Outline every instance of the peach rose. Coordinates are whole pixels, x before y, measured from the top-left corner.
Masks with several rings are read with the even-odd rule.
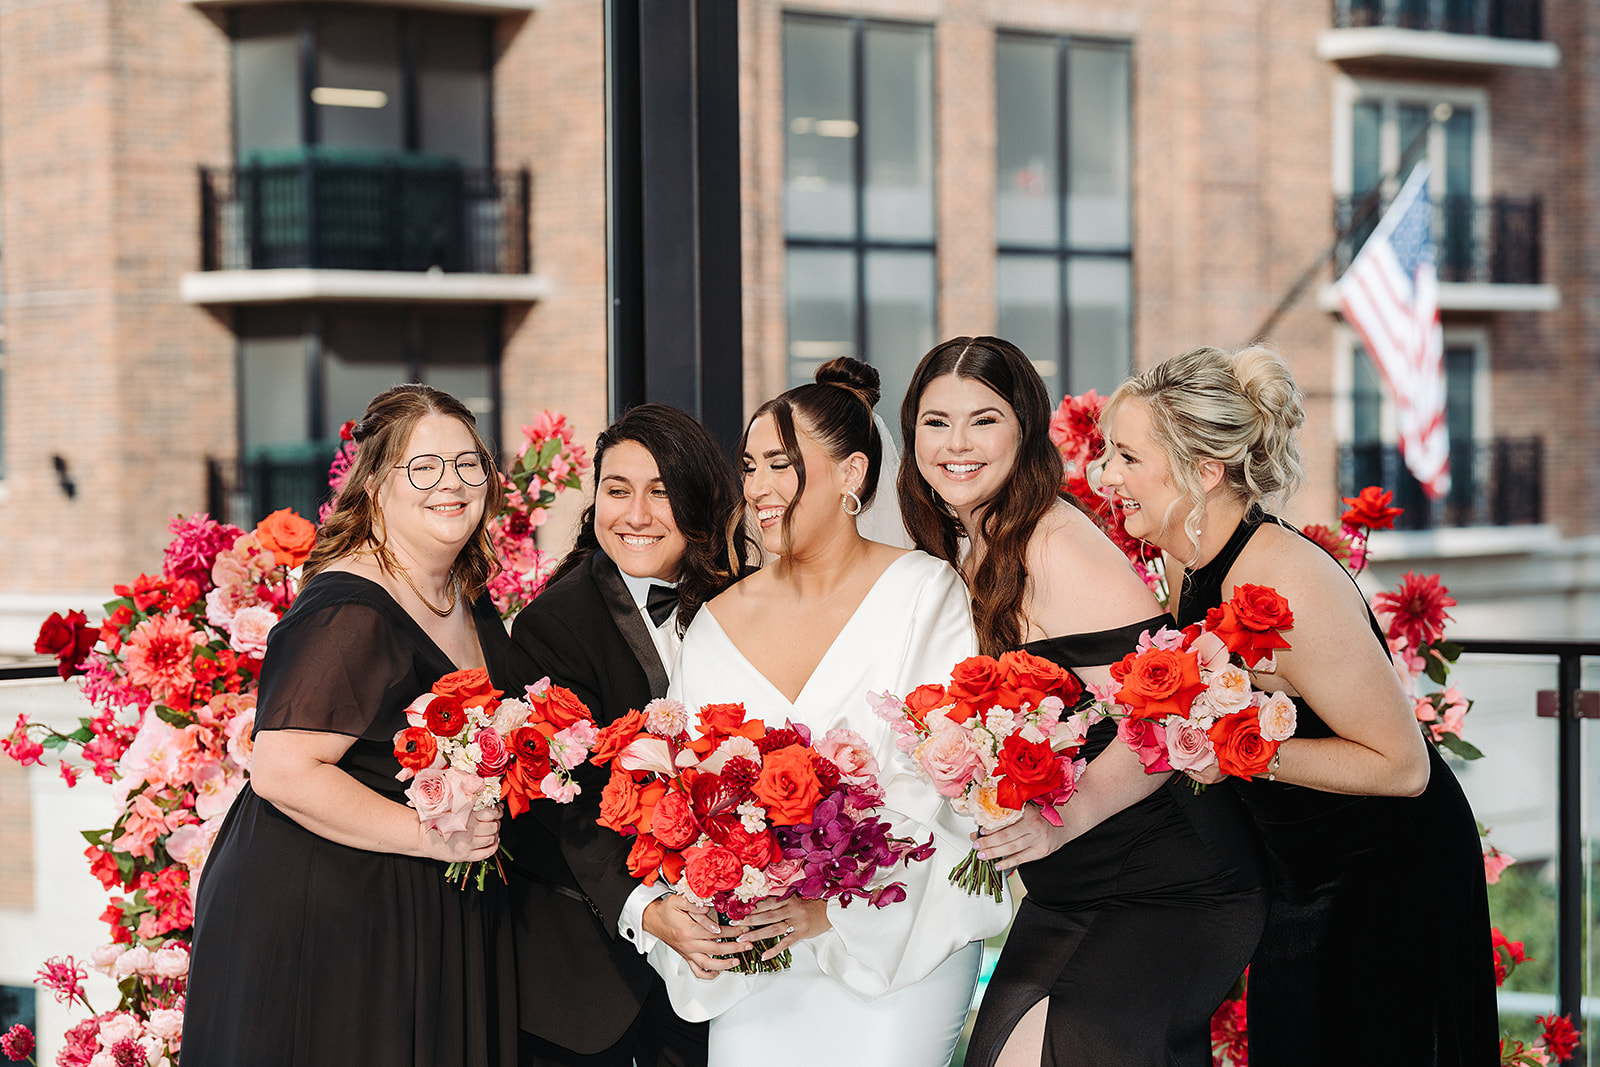
[[[258,524],[254,532],[262,548],[272,553],[276,562],[280,565],[291,568],[301,565],[310,554],[316,539],[316,527],[287,507],[270,514]]]
[[[869,778],[878,774],[880,767],[878,762],[867,743],[859,734],[844,728],[835,728],[828,731],[814,746],[816,752],[836,765],[845,779]]]
[[[1276,692],[1267,697],[1258,710],[1259,728],[1262,738],[1272,742],[1280,742],[1292,736],[1297,724],[1297,709],[1292,700],[1282,692]]]
[[[931,780],[937,793],[946,797],[956,797],[965,790],[969,782],[983,778],[986,773],[985,761],[972,743],[970,735],[962,729],[944,729],[936,731],[916,749],[915,757]]]

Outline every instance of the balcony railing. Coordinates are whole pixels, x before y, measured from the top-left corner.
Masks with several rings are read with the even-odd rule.
[[[1487,200],[1452,194],[1434,201],[1433,231],[1440,282],[1468,282],[1513,285],[1542,284],[1541,198],[1517,199],[1498,197]],[[1351,231],[1335,248],[1335,271],[1341,275],[1376,227],[1381,213],[1365,198],[1344,197],[1336,199],[1335,220],[1339,232]],[[1364,207],[1365,215],[1351,226],[1353,213]],[[1387,210],[1388,199],[1380,207]]]
[[[322,504],[329,499],[328,471],[338,445],[336,441],[260,448],[243,461],[207,460],[207,511],[213,518],[249,528],[273,511],[285,507],[293,508],[301,516],[314,520]]]
[[[1443,500],[1430,500],[1419,483],[1409,473],[1397,446],[1376,443],[1339,446],[1339,483],[1341,496],[1355,496],[1364,486],[1379,485],[1394,492],[1394,504],[1406,510],[1396,522],[1396,529],[1418,530],[1443,528],[1537,524],[1542,521],[1542,439],[1530,438],[1499,438],[1488,441],[1451,441],[1452,488]]]
[[[1541,0],[1334,0],[1334,26],[1339,29],[1385,27],[1534,41],[1543,40]]]
[[[529,235],[530,176],[527,170],[493,171],[467,169],[452,160],[432,156],[339,153],[307,149],[224,168],[201,168],[202,241],[201,258],[203,270],[242,270],[298,267],[349,270],[470,272],[496,274],[527,273],[530,268]]]

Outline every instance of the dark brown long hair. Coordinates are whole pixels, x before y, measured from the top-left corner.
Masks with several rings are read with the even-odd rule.
[[[921,395],[935,379],[948,375],[979,382],[1010,403],[1018,418],[1019,436],[1015,467],[992,500],[983,507],[977,531],[963,531],[952,510],[939,498],[913,461],[901,464],[898,489],[902,517],[917,547],[959,567],[959,539],[964,532],[985,546],[983,557],[969,585],[980,651],[991,656],[1020,646],[1023,632],[1023,607],[1028,588],[1027,546],[1037,526],[1057,499],[1063,476],[1062,458],[1048,437],[1050,406],[1047,390],[1030,360],[1014,345],[997,337],[955,337],[928,351],[914,372],[901,408],[902,438],[913,455]]]
[[[792,551],[791,516],[806,487],[806,469],[795,432],[796,415],[830,458],[841,460],[859,451],[868,458],[867,472],[857,493],[863,510],[874,498],[880,475],[883,446],[873,418],[873,409],[880,396],[878,370],[853,358],[841,356],[823,363],[815,372],[815,381],[790,389],[761,405],[749,420],[738,444],[737,455],[744,457],[751,425],[763,415],[772,415],[785,453],[797,475],[797,489],[782,518],[781,533],[784,557]],[[742,508],[727,528],[730,540],[745,527]]]
[[[333,512],[319,530],[316,543],[303,568],[303,580],[308,580],[336,560],[364,549],[373,552],[381,569],[391,574],[400,566],[388,547],[373,489],[401,461],[416,425],[425,416],[434,414],[455,418],[468,430],[476,449],[485,455],[488,465],[487,493],[479,525],[458,554],[447,577],[447,587],[453,585],[470,601],[480,595],[498,568],[498,558],[487,529],[489,520],[499,512],[503,502],[503,488],[490,450],[478,432],[472,412],[452,395],[416,382],[393,387],[375,397],[351,432],[359,447]]]
[[[687,543],[679,574],[677,624],[682,634],[702,604],[732,584],[755,554],[754,543],[747,532],[730,540],[725,534],[730,517],[740,514],[742,503],[729,460],[697,420],[677,408],[661,404],[645,404],[629,409],[596,438],[593,483],[598,490],[606,452],[613,446],[628,440],[645,448],[655,460],[676,526]],[[600,546],[595,530],[594,498],[582,515],[576,542],[548,580],[551,584],[583,564]]]

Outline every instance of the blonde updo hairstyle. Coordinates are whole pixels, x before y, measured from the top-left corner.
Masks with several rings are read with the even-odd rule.
[[[1296,434],[1305,421],[1303,396],[1284,360],[1272,349],[1254,345],[1231,353],[1211,346],[1195,347],[1126,381],[1111,396],[1102,415],[1102,427],[1109,427],[1117,410],[1129,400],[1142,401],[1149,416],[1151,436],[1166,454],[1172,479],[1182,497],[1162,520],[1170,522],[1171,510],[1189,504],[1182,528],[1194,550],[1189,562],[1199,558],[1198,533],[1203,527],[1207,503],[1199,469],[1205,461],[1216,460],[1224,468],[1221,488],[1249,507],[1278,507],[1300,486],[1302,471]],[[1110,440],[1101,462],[1110,459]]]

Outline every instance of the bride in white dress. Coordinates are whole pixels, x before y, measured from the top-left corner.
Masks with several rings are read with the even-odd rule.
[[[742,441],[745,504],[756,514],[767,551],[779,559],[713,600],[699,613],[685,636],[670,692],[694,713],[703,704],[739,701],[769,724],[804,723],[818,739],[829,729],[847,726],[869,741],[882,769],[886,817],[897,834],[937,844],[933,858],[893,869],[908,898],[878,910],[860,900],[849,907],[797,898],[762,904],[739,928],[749,941],[782,936],[770,954],[790,948],[793,965],[786,971],[749,976],[717,970],[704,954],[682,956],[663,943],[652,949],[649,960],[664,975],[675,1010],[689,1020],[710,1019],[711,1067],[753,1064],[804,1067],[836,1062],[932,1067],[948,1063],[963,1026],[979,970],[982,940],[1006,927],[1011,906],[949,885],[949,872],[968,852],[970,831],[896,750],[890,727],[874,715],[865,697],[869,691],[904,695],[919,684],[944,682],[953,664],[977,652],[967,595],[960,577],[942,560],[862,538],[853,517],[874,497],[883,447],[870,412],[878,396],[876,371],[847,357],[823,365],[815,383],[791,390],[757,410]]]

